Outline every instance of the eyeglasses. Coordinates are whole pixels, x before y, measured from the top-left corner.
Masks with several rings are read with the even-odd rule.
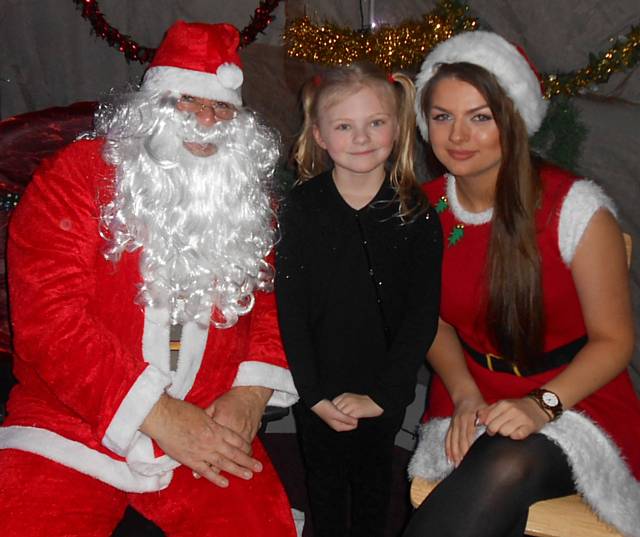
[[[197,115],[209,110],[212,112],[216,119],[225,121],[235,118],[237,111],[236,107],[229,103],[201,98],[188,95],[181,95],[176,104],[176,108],[181,111]]]

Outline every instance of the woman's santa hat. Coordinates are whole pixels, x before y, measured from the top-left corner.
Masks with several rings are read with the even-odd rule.
[[[237,51],[240,40],[238,30],[230,24],[217,24],[187,23],[179,20],[168,31],[143,79],[142,90],[155,92],[168,91],[229,103],[238,106],[242,106],[241,88],[243,77],[241,61]]]
[[[463,62],[474,64],[484,68],[496,77],[500,85],[511,99],[524,121],[529,135],[534,134],[539,128],[546,113],[548,101],[544,99],[538,74],[521,51],[516,47],[495,33],[483,31],[461,33],[440,44],[432,50],[423,63],[416,79],[417,92],[415,106],[418,126],[425,140],[428,140],[428,126],[422,108],[422,92],[427,83],[437,72],[440,65]]]

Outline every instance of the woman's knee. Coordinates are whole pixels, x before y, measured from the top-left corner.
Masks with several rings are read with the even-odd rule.
[[[506,489],[516,487],[521,483],[528,481],[538,473],[545,472],[545,458],[540,451],[539,439],[532,437],[522,440],[513,440],[509,438],[500,436],[490,436],[485,434],[478,438],[461,464],[460,469],[467,466],[472,466],[482,474],[482,480],[486,483]]]

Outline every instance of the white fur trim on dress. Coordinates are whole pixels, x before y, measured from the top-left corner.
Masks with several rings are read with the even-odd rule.
[[[480,225],[488,223],[491,219],[493,215],[493,207],[478,213],[468,211],[462,207],[458,199],[456,185],[456,181],[454,176],[450,174],[446,174],[446,189],[447,201],[450,208],[456,219],[460,222],[467,225]]]
[[[168,487],[174,473],[170,471],[150,476],[140,474],[132,470],[128,463],[116,460],[107,455],[92,449],[78,442],[66,438],[56,433],[43,429],[20,426],[0,427],[0,448],[7,449],[16,449],[36,454],[74,469],[86,475],[91,476],[126,492],[140,493],[158,491]]]
[[[579,243],[587,226],[595,212],[602,208],[609,210],[616,217],[617,212],[614,204],[610,197],[595,183],[589,180],[583,179],[575,182],[564,199],[560,214],[558,230],[558,246],[565,265],[570,266]]]
[[[253,361],[245,361],[240,364],[233,386],[260,386],[273,389],[273,393],[267,404],[272,406],[281,407],[289,407],[298,401],[299,397],[289,370],[284,368],[263,362]]]
[[[629,537],[640,537],[640,482],[635,479],[616,445],[602,429],[583,414],[575,411],[565,411],[557,421],[547,424],[540,432],[556,443],[564,452],[568,459],[576,488],[585,501],[602,520],[616,527],[620,532]],[[444,449],[444,439],[451,419],[433,419],[421,427],[419,444],[409,464],[408,471],[410,478],[419,476],[430,481],[439,480],[447,476],[453,469],[451,462],[447,460]],[[484,428],[478,428],[477,435],[484,433]]]
[[[169,91],[193,96],[208,99],[226,102],[238,106],[242,105],[241,89],[243,74],[240,68],[233,64],[223,64],[218,68],[217,75],[210,73],[168,66],[151,67],[145,74],[141,88],[146,91],[157,92]]]
[[[524,120],[529,135],[534,134],[539,128],[546,113],[548,102],[543,97],[539,80],[528,62],[515,46],[496,34],[484,31],[460,33],[435,47],[427,56],[416,78],[417,91],[415,105],[417,122],[424,139],[428,141],[428,125],[422,109],[422,95],[424,87],[437,71],[439,64],[465,62],[481,66],[496,76],[499,83],[514,103],[516,108]]]

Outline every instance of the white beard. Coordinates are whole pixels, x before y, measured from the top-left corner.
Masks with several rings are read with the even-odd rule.
[[[137,299],[142,305],[168,307],[173,324],[193,320],[205,324],[211,321],[220,327],[230,327],[253,308],[255,290],[272,290],[273,268],[264,260],[274,245],[274,216],[270,206],[268,187],[278,156],[278,138],[249,112],[240,112],[235,120],[218,123],[208,131],[200,130],[194,120],[176,112],[173,104],[161,101],[154,113],[160,116],[147,129],[137,128],[138,135],[107,139],[104,158],[117,167],[114,200],[104,207],[101,222],[106,242],[105,257],[116,262],[124,251],[142,249],[140,268],[143,280]],[[182,140],[215,144],[218,150],[210,158],[195,157],[183,147]],[[131,126],[112,128],[108,132],[131,132]],[[131,114],[121,117],[130,122]]]

